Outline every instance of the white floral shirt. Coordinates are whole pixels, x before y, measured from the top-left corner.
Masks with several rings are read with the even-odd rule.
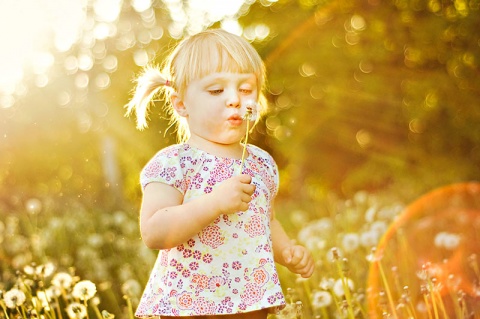
[[[196,235],[183,244],[171,249],[160,250],[155,264],[136,312],[137,317],[160,316],[185,316],[242,313],[267,308],[274,308],[284,306],[285,302],[273,257],[270,228],[271,206],[278,189],[279,180],[277,167],[273,159],[267,152],[253,145],[247,145],[248,156],[245,160],[243,173],[250,175],[256,187],[249,209],[245,212],[226,215],[222,215]],[[186,202],[211,191],[221,182],[238,173],[241,161],[212,155],[187,144],[178,144],[166,148],[158,152],[141,171],[141,188],[152,182],[165,183],[174,187],[182,193]]]

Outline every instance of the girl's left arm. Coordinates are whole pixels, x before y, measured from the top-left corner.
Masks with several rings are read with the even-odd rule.
[[[295,244],[292,241],[288,236],[279,221],[274,216],[271,222],[271,231],[273,248],[274,258],[276,262],[286,267],[291,271],[302,276],[304,278],[308,278],[313,274],[315,267],[315,263],[309,251],[304,246]]]

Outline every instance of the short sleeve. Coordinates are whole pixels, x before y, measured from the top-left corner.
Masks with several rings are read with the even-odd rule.
[[[181,167],[179,152],[178,148],[169,147],[158,152],[145,166],[142,170],[140,176],[140,183],[143,191],[149,183],[156,182],[163,183],[172,186],[184,194],[184,178]]]

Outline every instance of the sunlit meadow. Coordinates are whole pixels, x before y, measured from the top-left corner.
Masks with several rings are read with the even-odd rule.
[[[298,241],[309,247],[317,262],[316,273],[309,279],[297,278],[279,265],[279,270],[288,303],[286,308],[271,318],[480,318],[479,269],[478,256],[480,184],[470,183],[449,186],[429,193],[409,205],[390,196],[359,192],[351,199],[341,199],[331,194],[303,209],[292,203],[284,203],[278,209],[278,215]],[[102,212],[75,203],[66,209],[55,205],[51,200],[30,199],[14,210],[0,212],[4,218],[0,221],[1,295],[2,318],[113,318],[131,318],[155,258],[155,252],[146,249],[139,238],[136,214],[122,211]]]

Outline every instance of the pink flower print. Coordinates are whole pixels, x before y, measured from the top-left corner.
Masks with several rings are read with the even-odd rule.
[[[193,307],[196,314],[201,315],[210,315],[214,313],[215,309],[215,302],[206,300],[204,297],[200,297],[196,299],[195,299]]]
[[[195,244],[195,240],[193,239],[189,239],[187,243],[189,247],[193,247]]]
[[[184,291],[178,295],[177,296],[177,303],[179,308],[184,310],[188,309],[192,309],[193,305],[193,300],[192,293],[191,293]]]
[[[269,276],[268,272],[263,268],[265,267],[258,267],[253,270],[252,275],[253,278],[255,283],[261,287],[262,286],[269,280]]]
[[[205,263],[210,263],[214,260],[213,259],[212,255],[207,253],[207,254],[204,255],[202,259]]]
[[[181,272],[184,268],[183,264],[179,263],[178,263],[176,267],[176,270],[179,272]]]
[[[213,248],[217,248],[224,243],[224,239],[226,239],[222,235],[220,231],[220,227],[216,225],[210,225],[203,229],[203,230],[199,235],[200,241],[204,244],[209,246]]]
[[[182,272],[182,276],[186,278],[190,276],[191,273],[189,269],[184,269]]]
[[[262,222],[260,216],[256,215],[254,215],[246,225],[245,223],[245,231],[249,236],[253,238],[253,237],[260,236],[265,234],[265,226]]]
[[[200,260],[202,256],[201,252],[197,250],[196,249],[193,253],[193,258],[197,260]]]
[[[188,258],[192,256],[192,250],[188,249],[185,249],[183,252],[183,256],[184,258]]]
[[[168,264],[168,253],[167,253],[164,251],[162,251],[161,254],[161,265],[163,266],[167,266]]]
[[[266,290],[262,288],[255,283],[250,282],[246,284],[244,291],[240,296],[243,303],[247,305],[252,305],[257,302],[261,300]]]
[[[222,181],[227,179],[232,176],[232,172],[231,168],[226,165],[229,163],[219,162],[213,169],[211,172],[211,176],[217,181]]]
[[[208,276],[204,275],[197,274],[193,274],[192,279],[193,277],[192,282],[194,284],[196,284],[196,288],[195,286],[196,291],[200,291],[206,289],[208,286],[209,281]]]
[[[238,261],[234,261],[232,264],[232,268],[235,270],[237,270],[241,269],[242,266],[240,262]]]
[[[199,266],[198,262],[192,262],[189,264],[189,268],[193,271],[198,270]]]
[[[215,276],[211,278],[210,279],[208,284],[210,291],[214,291],[218,288],[225,284],[225,279],[219,276]]]
[[[276,301],[276,297],[272,295],[267,298],[269,299],[267,299],[270,304],[272,304]]]

